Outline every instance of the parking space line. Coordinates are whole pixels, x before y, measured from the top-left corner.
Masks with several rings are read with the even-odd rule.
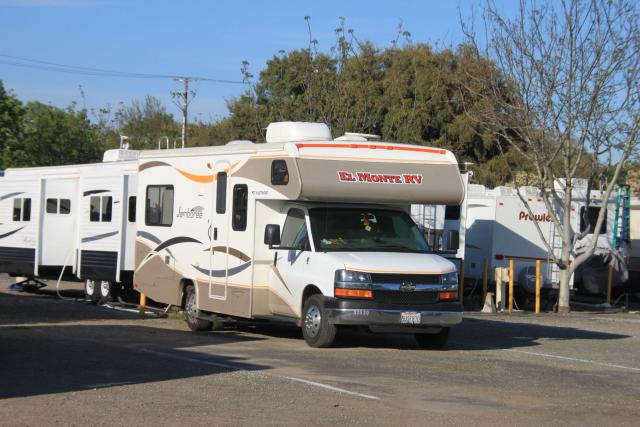
[[[306,384],[326,389],[338,392],[368,399],[376,400],[380,400],[380,398],[375,396],[359,393],[336,387],[316,382],[299,378],[293,377],[282,377],[284,378]]]
[[[640,372],[640,368],[631,367],[627,366],[595,361],[593,360],[576,358],[572,357],[556,355],[544,353],[521,350],[500,348],[496,347],[473,344],[465,343],[457,343],[461,345],[476,347],[482,349],[499,350],[524,354],[569,361],[584,363],[606,367]]]

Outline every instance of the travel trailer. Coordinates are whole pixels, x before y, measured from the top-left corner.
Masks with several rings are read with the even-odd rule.
[[[225,318],[288,321],[301,325],[305,340],[313,347],[330,346],[339,326],[364,326],[376,332],[412,333],[423,347],[440,347],[445,344],[450,327],[462,322],[462,305],[457,302],[458,275],[452,262],[433,253],[410,215],[410,204],[459,205],[464,199],[464,186],[454,154],[442,149],[375,141],[368,135],[348,134],[334,140],[325,124],[284,122],[268,125],[265,143],[233,141],[224,146],[141,152],[139,160],[134,288],[156,301],[185,307],[187,325],[196,332],[218,327]]]
[[[562,245],[560,236],[536,187],[521,187],[520,191],[531,209],[532,216],[518,195],[516,189],[511,187],[499,187],[488,189],[481,185],[470,184],[467,195],[467,216],[465,277],[474,280],[482,280],[484,260],[487,259],[489,268],[489,278],[493,277],[494,268],[507,268],[510,260],[514,260],[515,271],[514,280],[523,286],[524,290],[530,293],[535,292],[535,262],[540,259],[541,263],[542,286],[548,288],[557,288],[559,281],[559,271],[533,222],[538,223],[543,236],[555,254],[559,258]],[[602,201],[603,191],[591,190],[591,200],[588,209],[586,202],[586,180],[575,180],[571,213],[571,226],[574,231],[583,231],[590,227],[592,231],[576,245],[576,250],[591,241],[594,226]],[[614,199],[612,195],[606,220],[603,224],[598,241],[598,253],[608,252],[610,254],[616,252],[611,244],[614,219]],[[586,289],[593,294],[602,291],[600,283],[597,289]],[[570,282],[572,287],[574,280],[573,275]],[[561,186],[557,182],[558,192]]]
[[[630,251],[628,260],[630,279],[636,287],[640,287],[640,197],[635,197],[631,200],[630,221]]]
[[[135,216],[135,202],[137,166],[137,152],[129,150],[109,150],[105,154],[103,163],[65,166],[7,169],[4,177],[0,178],[0,271],[34,280],[40,286],[46,284],[40,280],[57,279],[64,273],[65,278],[85,280],[85,292],[90,299],[110,299],[123,285],[131,288],[134,262]]]
[[[467,196],[460,205],[411,205],[411,216],[422,231],[428,243],[433,250],[440,255],[453,262],[457,271],[461,271],[461,268],[465,255],[466,215],[467,203]],[[462,171],[461,176],[466,195],[469,183],[470,171]]]

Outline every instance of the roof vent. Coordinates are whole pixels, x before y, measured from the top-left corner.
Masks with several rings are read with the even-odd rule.
[[[343,136],[336,138],[335,141],[351,141],[364,142],[372,140],[379,140],[381,139],[380,135],[360,133],[345,132]]]
[[[307,141],[328,141],[332,140],[331,132],[328,126],[323,123],[299,122],[275,122],[268,125],[266,133],[266,143],[273,143],[300,142]]]
[[[135,150],[123,149],[112,149],[104,152],[103,157],[103,162],[133,161],[137,160],[139,155],[139,151]]]
[[[248,140],[233,140],[228,142],[224,145],[232,146],[251,145],[255,144],[252,141]]]

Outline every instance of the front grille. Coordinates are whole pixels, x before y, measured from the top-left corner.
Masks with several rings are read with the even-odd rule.
[[[373,298],[377,303],[395,305],[403,305],[407,306],[416,305],[425,305],[432,304],[438,301],[438,292],[407,292],[397,291],[375,290],[373,293]]]
[[[380,273],[371,273],[371,278],[373,283],[401,284],[404,282],[410,282],[414,284],[439,284],[441,280],[441,275],[437,274],[402,274]]]

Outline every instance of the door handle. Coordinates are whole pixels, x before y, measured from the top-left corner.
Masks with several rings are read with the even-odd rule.
[[[218,231],[217,227],[214,227],[214,232],[213,239],[216,240],[217,240]]]

